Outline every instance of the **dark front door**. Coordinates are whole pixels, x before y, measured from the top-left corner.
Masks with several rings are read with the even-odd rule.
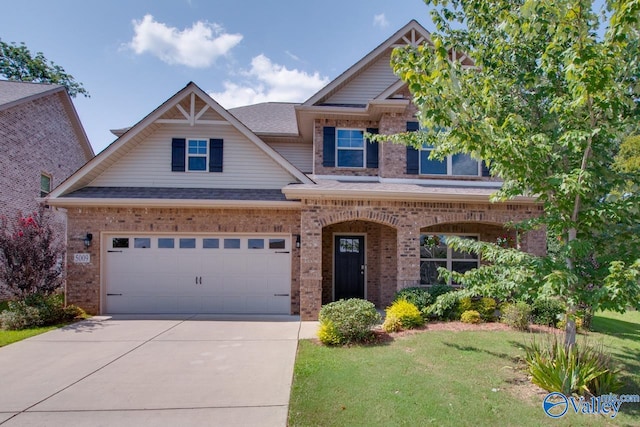
[[[365,298],[364,288],[365,270],[365,257],[364,236],[335,236],[335,269],[334,273],[335,287],[335,300],[351,298]]]

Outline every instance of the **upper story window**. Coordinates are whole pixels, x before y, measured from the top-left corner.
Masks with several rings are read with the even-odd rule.
[[[47,174],[43,173],[41,174],[40,187],[40,197],[45,197],[50,193],[51,189],[51,176]]]
[[[187,142],[187,163],[189,171],[207,171],[208,146],[208,141],[204,139],[189,139]]]
[[[445,160],[432,160],[428,158],[433,150],[433,146],[424,144],[420,152],[420,167],[419,174],[438,175],[465,176],[482,176],[481,163],[466,154],[456,154],[447,156]]]
[[[361,168],[365,167],[365,148],[364,131],[357,129],[336,129],[336,150],[337,166],[342,167]]]

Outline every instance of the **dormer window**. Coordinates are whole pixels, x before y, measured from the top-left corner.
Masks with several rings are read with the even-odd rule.
[[[188,143],[187,152],[187,159],[188,171],[207,171],[208,141],[205,139],[189,139],[187,143]]]

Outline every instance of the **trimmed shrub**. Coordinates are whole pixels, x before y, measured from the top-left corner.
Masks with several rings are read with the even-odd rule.
[[[386,309],[386,316],[397,318],[403,329],[410,329],[424,325],[424,320],[420,311],[415,305],[405,300],[401,299],[396,301]]]
[[[531,312],[531,307],[525,301],[519,301],[515,303],[504,304],[502,311],[502,322],[513,328],[520,330],[526,330],[528,329]]]
[[[393,302],[403,299],[413,304],[421,311],[425,308],[429,306],[433,301],[432,296],[426,288],[422,287],[408,287],[410,288],[405,288],[395,293],[393,300]]]
[[[562,315],[565,313],[565,307],[563,303],[556,299],[540,298],[535,301],[532,305],[532,317],[533,323],[540,325],[551,326],[556,325],[558,321],[562,319]]]
[[[318,331],[318,337],[321,342],[326,345],[340,345],[341,341],[339,334],[333,322],[329,320],[325,320],[324,322],[321,322],[320,327]]]
[[[459,300],[457,308],[457,311],[460,315],[466,311],[473,310],[479,313],[483,321],[491,321],[495,320],[495,312],[497,307],[497,303],[495,299],[488,297],[464,297]]]
[[[525,357],[533,383],[550,392],[560,392],[567,396],[575,394],[586,396],[596,396],[617,392],[623,385],[619,378],[619,372],[613,365],[610,357],[601,347],[592,347],[585,344],[575,345],[568,349],[554,334],[554,340],[543,346],[534,342],[530,345],[525,347]]]
[[[392,314],[387,314],[384,321],[382,325],[382,329],[386,332],[390,333],[393,332],[397,332],[401,330],[402,330],[402,324],[399,318]]]
[[[429,307],[423,311],[423,316],[430,318],[444,320],[451,320],[458,319],[459,315],[457,310],[459,295],[457,291],[452,291],[439,295]]]
[[[559,329],[563,330],[566,326],[566,316],[564,316],[559,320],[558,320],[555,326]],[[583,321],[581,317],[576,316],[575,318],[576,330],[578,330],[582,329],[583,325]]]
[[[376,324],[380,322],[380,316],[373,303],[361,299],[354,298],[330,303],[322,307],[319,314],[319,319],[321,328],[331,322],[334,326],[325,326],[329,331],[337,337],[335,345],[339,345],[355,342],[362,342],[371,338],[372,334],[371,328]]]
[[[463,312],[461,316],[461,320],[464,324],[465,323],[477,324],[481,322],[481,316],[479,312],[474,310],[468,310],[464,312]]]

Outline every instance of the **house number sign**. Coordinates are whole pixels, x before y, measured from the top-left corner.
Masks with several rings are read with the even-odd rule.
[[[75,253],[73,259],[75,264],[85,264],[90,263],[91,259],[90,254],[88,253]]]

